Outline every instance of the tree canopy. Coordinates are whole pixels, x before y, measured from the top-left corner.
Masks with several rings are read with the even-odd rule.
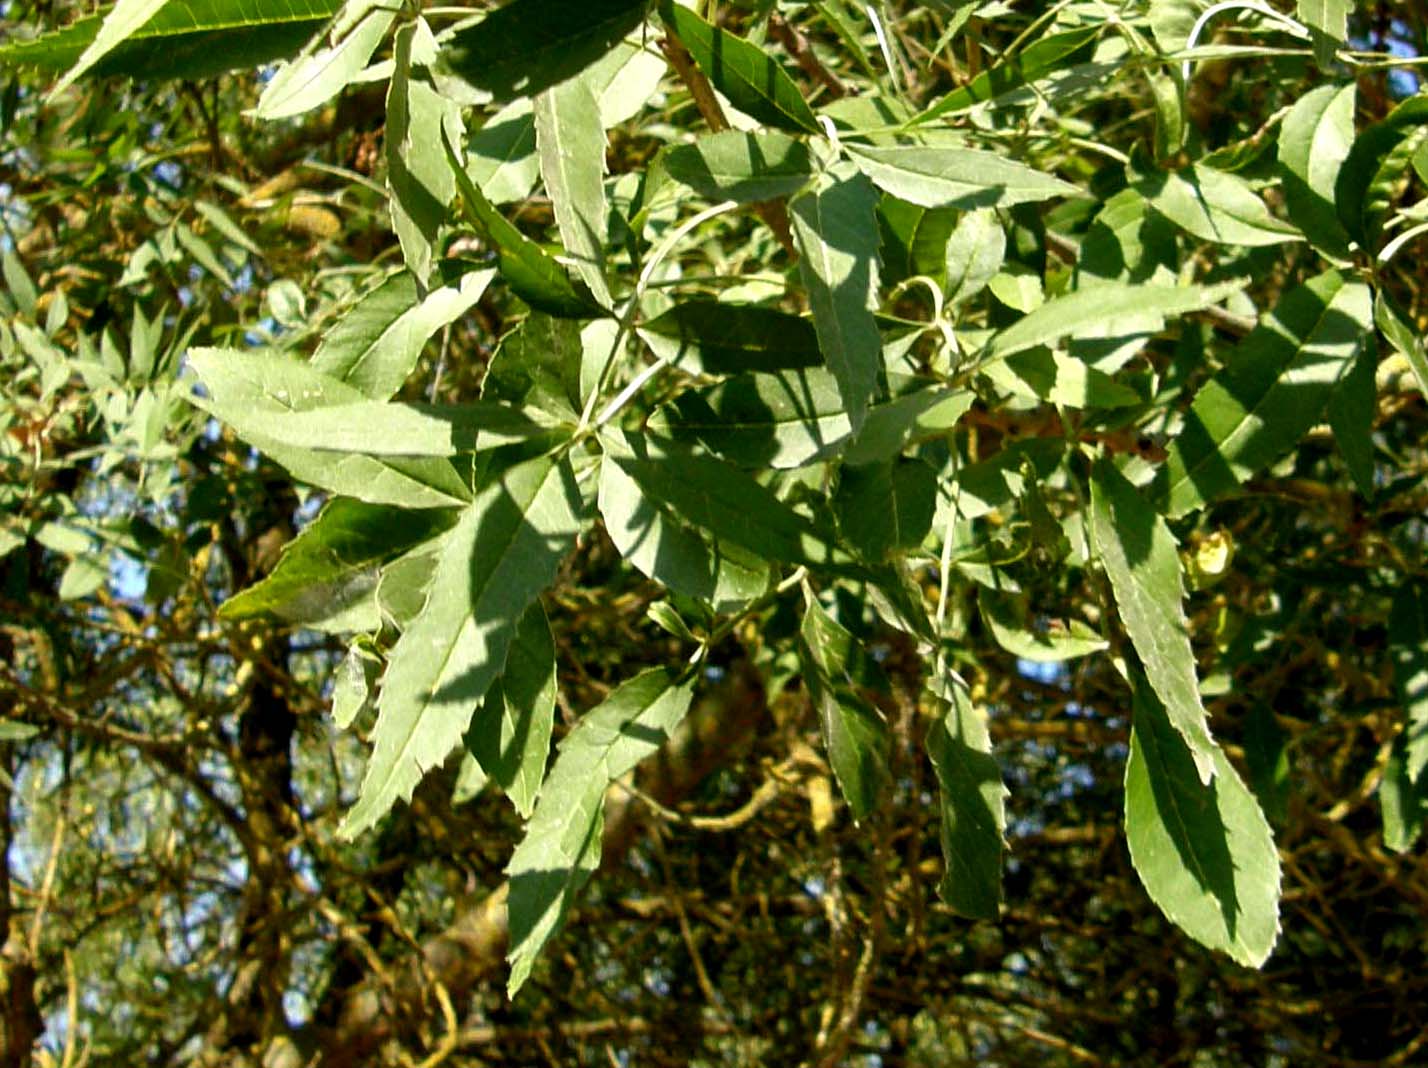
[[[509,0],[458,7],[335,0],[120,0],[111,7],[10,0],[0,5],[0,465],[1,1064],[300,1065],[1343,1065],[1416,1063],[1426,1045],[1423,812],[1428,800],[1428,290],[1428,94],[1419,93],[1428,17],[1420,3],[926,0]]]

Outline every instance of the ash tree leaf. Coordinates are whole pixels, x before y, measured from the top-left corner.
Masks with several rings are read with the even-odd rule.
[[[1039,38],[1022,51],[980,74],[966,85],[952,92],[917,116],[912,122],[919,124],[970,109],[980,103],[987,102],[1040,80],[1075,63],[1080,54],[1100,33],[1103,25],[1094,25]]]
[[[881,715],[855,690],[852,672],[854,660],[863,654],[854,637],[812,598],[808,599],[800,631],[800,655],[805,683],[820,717],[825,748],[836,780],[856,822],[868,817],[892,778],[888,763],[890,733]]]
[[[670,145],[658,157],[667,175],[675,181],[714,201],[733,200],[743,203],[771,200],[796,194],[811,182],[815,172],[812,156],[803,141],[775,131],[748,132],[730,130],[702,136],[687,144]]]
[[[838,488],[833,498],[833,508],[843,535],[865,560],[881,562],[893,552],[916,550],[928,535],[934,516],[937,492],[937,475],[927,463],[914,459],[891,459],[880,463],[861,465],[845,464],[841,469]]]
[[[1159,172],[1138,182],[1133,186],[1156,211],[1194,237],[1213,243],[1237,246],[1261,246],[1303,240],[1303,235],[1298,228],[1273,216],[1264,202],[1245,179],[1237,175],[1197,163],[1180,172]]]
[[[580,379],[583,348],[579,323],[535,311],[504,337],[487,367],[482,383],[482,399],[533,408],[561,420],[576,421],[584,401]]]
[[[469,134],[466,144],[466,171],[471,180],[492,203],[501,204],[525,199],[531,194],[540,176],[540,166],[537,150],[533,103],[527,98],[520,98],[500,109],[479,128]]]
[[[1125,780],[1125,824],[1132,862],[1149,895],[1166,916],[1194,939],[1249,967],[1261,967],[1272,951],[1279,932],[1280,866],[1270,829],[1260,807],[1217,745],[1211,748],[1214,776],[1206,782],[1184,740],[1174,728],[1155,692],[1137,675],[1131,744]]]
[[[791,201],[790,210],[795,242],[800,254],[799,271],[812,308],[814,323],[826,365],[835,376],[855,433],[862,426],[868,405],[876,393],[882,346],[873,310],[877,306],[878,266],[877,193],[865,177],[842,166],[831,172],[828,183]]]
[[[465,734],[466,751],[478,762],[485,776],[500,785],[524,820],[531,816],[547,765],[557,692],[555,644],[543,606],[537,600],[521,615],[500,676],[487,691]]]
[[[1090,288],[1108,281],[1169,286],[1175,283],[1178,264],[1176,252],[1177,234],[1175,227],[1159,214],[1151,210],[1144,197],[1128,187],[1106,201],[1097,214],[1082,243],[1076,269],[1077,288]]]
[[[1371,295],[1368,287],[1329,270],[1290,291],[1252,333],[1231,352],[1224,369],[1196,395],[1184,424],[1148,492],[1171,518],[1179,517],[1232,489],[1292,448],[1320,417],[1334,389],[1349,370],[1372,327]]]
[[[1089,525],[1094,549],[1110,580],[1114,598],[1124,626],[1171,724],[1182,735],[1201,782],[1208,782],[1215,769],[1214,746],[1201,700],[1184,605],[1185,593],[1178,547],[1168,526],[1110,460],[1102,458],[1092,469]]]
[[[273,571],[255,585],[228,599],[220,608],[220,617],[231,621],[269,617],[323,631],[374,631],[381,625],[374,594],[382,566],[451,527],[455,520],[455,510],[436,509],[412,510],[339,498],[329,501],[315,520],[285,547]]]
[[[1421,392],[1428,397],[1428,353],[1418,332],[1409,326],[1406,316],[1385,291],[1380,290],[1375,297],[1374,318],[1379,331],[1397,353],[1407,361]]]
[[[580,530],[584,507],[569,461],[543,457],[517,464],[482,489],[443,541],[425,603],[391,650],[383,679],[372,751],[357,802],[344,819],[340,833],[349,839],[374,825],[398,799],[408,799],[424,773],[442,762],[461,739],[482,698],[503,669],[521,616],[552,580]]]
[[[439,62],[442,69],[503,102],[522,97],[531,97],[574,76],[615,48],[623,38],[643,22],[649,0],[511,0],[474,25],[459,29],[444,41]]]
[[[1115,381],[1111,376],[1088,365],[1082,360],[1038,347],[986,365],[984,369],[990,381],[1009,392],[1077,409],[1126,407],[1142,403],[1142,398],[1132,389]]]
[[[1294,104],[1280,128],[1278,148],[1286,207],[1291,220],[1299,227],[1314,247],[1332,258],[1347,259],[1349,236],[1338,216],[1335,203],[1337,179],[1354,139],[1355,83],[1341,86],[1322,86],[1308,92]]]
[[[1376,379],[1377,361],[1376,346],[1364,343],[1328,400],[1326,416],[1333,433],[1336,447],[1341,455],[1360,494],[1371,499],[1376,492],[1374,477],[1374,444],[1372,439],[1377,401]]]
[[[710,300],[683,301],[639,327],[639,335],[659,357],[692,373],[723,375],[755,371],[773,372],[815,367],[821,361],[816,330],[810,320],[771,308],[742,304],[728,304]]]
[[[414,275],[405,271],[395,274],[365,296],[326,331],[310,362],[314,369],[348,382],[372,399],[385,400],[395,395],[411,374],[428,340],[438,331],[459,319],[478,302],[494,276],[494,270],[467,271],[456,283],[433,290],[420,300]]]
[[[1000,647],[1020,659],[1043,663],[1059,663],[1105,650],[1109,645],[1100,634],[1079,620],[1052,621],[1040,626],[1023,595],[984,588],[977,590],[981,618]]]
[[[1428,590],[1415,582],[1398,587],[1393,598],[1389,623],[1390,644],[1396,689],[1403,707],[1406,724],[1401,740],[1404,751],[1404,768],[1411,783],[1418,784],[1428,763]]]
[[[264,88],[256,108],[258,119],[269,120],[293,117],[320,106],[337,95],[363,70],[395,19],[397,9],[382,4],[380,0],[348,0],[327,36],[330,45],[303,54],[281,66]]]
[[[1348,16],[1353,8],[1352,0],[1296,0],[1296,10],[1299,21],[1309,28],[1314,46],[1316,61],[1322,69],[1333,63],[1336,52],[1344,47],[1348,33]]]
[[[1378,789],[1382,820],[1384,845],[1394,852],[1405,853],[1412,849],[1422,834],[1425,812],[1428,805],[1423,781],[1415,783],[1408,774],[1407,740],[1401,735],[1393,746]]]
[[[927,145],[899,145],[882,147],[847,145],[848,156],[879,188],[909,203],[928,208],[952,207],[967,210],[1012,206],[1021,203],[1037,202],[1061,196],[1080,196],[1078,187],[993,152],[957,146]]]
[[[707,22],[692,11],[670,0],[660,0],[659,16],[689,52],[696,65],[715,87],[739,110],[762,123],[796,132],[821,132],[821,127],[794,80],[778,61],[757,45]]]
[[[1005,230],[992,210],[973,210],[962,215],[946,243],[945,254],[946,300],[952,305],[963,304],[980,293],[1002,269],[1006,252]]]
[[[544,91],[534,99],[534,117],[541,170],[567,256],[574,260],[576,273],[582,278],[600,304],[608,308],[612,300],[605,272],[604,246],[608,208],[604,188],[606,138],[596,97],[587,80],[577,76]]]
[[[1412,151],[1428,132],[1428,97],[1420,94],[1407,99],[1381,120],[1364,131],[1354,140],[1339,170],[1335,185],[1334,198],[1339,219],[1351,238],[1366,249],[1377,238],[1387,199],[1380,190],[1394,181],[1408,166]]]
[[[880,198],[877,212],[880,231],[880,256],[885,282],[894,284],[918,275],[932,278],[940,284],[945,280],[948,242],[958,222],[959,213],[953,209],[929,209],[886,194]]]
[[[165,6],[166,0],[118,0],[104,16],[93,39],[89,43],[72,68],[60,78],[47,96],[51,102],[62,92],[92,68],[109,53],[149,22]]]
[[[384,139],[392,220],[408,268],[423,286],[430,276],[437,233],[447,218],[448,208],[456,187],[453,169],[443,158],[439,145],[449,127],[457,131],[456,140],[460,142],[460,109],[412,73],[412,47],[419,23],[408,23],[397,30],[394,51],[394,69],[389,88]]]
[[[661,668],[642,673],[618,687],[599,706],[585,713],[559,746],[559,753],[544,784],[525,836],[508,863],[509,964],[508,994],[513,997],[524,984],[541,949],[560,928],[576,896],[600,864],[606,788],[659,748],[685,716],[692,698],[693,682],[678,680]]]
[[[1006,820],[1005,801],[1008,794],[995,759],[985,717],[974,705],[964,683],[953,674],[933,680],[929,690],[936,716],[927,733],[925,745],[939,785],[940,807],[940,836],[945,868],[938,895],[957,914],[974,919],[997,919],[1001,897],[1001,874]]]

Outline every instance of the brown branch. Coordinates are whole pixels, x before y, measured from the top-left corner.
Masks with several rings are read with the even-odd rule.
[[[808,76],[822,85],[837,99],[848,95],[848,89],[835,74],[823,65],[802,33],[794,26],[778,14],[772,14],[769,21],[770,30],[775,39],[784,47],[799,66]]]

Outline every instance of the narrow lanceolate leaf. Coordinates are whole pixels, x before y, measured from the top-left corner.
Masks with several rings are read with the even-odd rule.
[[[873,314],[877,302],[878,266],[877,193],[864,176],[839,167],[831,184],[793,200],[791,210],[795,241],[800,253],[800,276],[808,292],[818,338],[826,365],[836,378],[855,432],[860,428],[876,389],[881,356],[881,340]]]
[[[1144,681],[1137,677],[1131,747],[1126,773],[1125,820],[1131,859],[1144,886],[1165,915],[1197,941],[1253,968],[1262,965],[1272,950],[1279,932],[1280,867],[1271,831],[1259,806],[1217,745],[1211,748],[1214,778],[1206,783],[1182,736],[1173,729],[1164,707]]]
[[[602,464],[598,507],[609,536],[623,558],[642,573],[675,592],[708,603],[719,611],[755,599],[769,588],[771,566],[756,553],[723,540],[685,519],[678,509],[659,496],[645,492],[638,479],[609,456]]]
[[[1395,681],[1406,723],[1402,739],[1407,776],[1412,783],[1419,783],[1424,769],[1428,764],[1428,590],[1417,584],[1400,586],[1393,599],[1389,630]]]
[[[898,458],[865,465],[843,464],[833,504],[839,527],[844,536],[863,558],[871,563],[881,562],[893,553],[912,551],[920,547],[930,531],[936,507],[937,477],[931,466],[919,459]]]
[[[670,0],[662,0],[659,7],[660,17],[685,46],[703,74],[736,108],[760,122],[798,132],[820,132],[821,128],[794,80],[776,59],[763,49],[744,39],[707,22],[692,11]]]
[[[800,631],[804,680],[820,716],[825,748],[834,774],[854,820],[861,820],[870,814],[890,780],[888,757],[890,735],[883,717],[856,691],[850,674],[853,658],[864,655],[855,638],[814,600],[809,599]]]
[[[1105,24],[1097,24],[1038,39],[1023,51],[983,72],[966,85],[952,92],[915,118],[914,123],[924,123],[943,116],[967,110],[981,102],[989,101],[1039,80],[1070,65],[1076,58],[1076,54],[1088,46],[1099,34]]]
[[[466,172],[473,182],[493,204],[502,204],[525,199],[533,192],[540,175],[532,101],[527,98],[519,98],[498,111],[468,137]]]
[[[459,141],[443,127],[440,137],[467,220],[489,243],[497,253],[500,273],[515,294],[538,310],[564,317],[587,318],[604,313],[584,283],[576,284],[562,266],[522,233],[496,210],[467,173],[454,146]]]
[[[929,209],[885,194],[879,201],[878,214],[880,233],[881,263],[884,283],[895,284],[920,274],[941,283],[945,279],[948,241],[960,217],[976,213],[960,213],[954,209]]]
[[[398,29],[394,51],[394,69],[387,98],[386,125],[384,133],[392,220],[408,268],[423,285],[430,274],[437,231],[446,220],[448,207],[456,188],[453,170],[446,162],[439,143],[449,127],[458,141],[461,122],[459,108],[413,74],[411,61],[412,43],[419,26],[413,22]]]
[[[1428,793],[1422,780],[1416,783],[1409,777],[1407,747],[1404,738],[1400,736],[1391,751],[1379,788],[1384,846],[1396,852],[1405,853],[1412,849],[1422,833],[1425,813],[1428,808]]]
[[[1405,315],[1381,289],[1375,299],[1374,313],[1375,323],[1385,339],[1408,363],[1422,393],[1428,397],[1428,353],[1418,332],[1409,325]]]
[[[236,434],[288,469],[298,480],[368,502],[414,508],[451,507],[471,500],[468,481],[448,459],[375,456],[334,449],[329,433],[354,433],[351,413],[371,403],[353,386],[285,356],[271,353],[215,349],[192,349],[186,359],[203,384],[207,395],[192,402],[232,427]],[[410,414],[427,426],[431,439],[444,432],[450,448],[452,426],[438,427],[411,408]],[[350,409],[348,415],[333,421],[320,410],[340,406]],[[363,445],[395,444],[367,433],[362,435]]]
[[[546,769],[557,694],[555,647],[544,609],[537,600],[521,615],[501,675],[492,685],[473,718],[465,737],[467,752],[477,760],[485,776],[502,787],[522,818],[530,818]]]
[[[457,31],[442,46],[440,62],[444,69],[502,101],[534,95],[575,75],[605,55],[642,22],[649,0],[511,0],[476,24]]]
[[[580,379],[583,350],[580,325],[573,320],[556,318],[538,312],[530,315],[514,330],[503,338],[497,351],[488,365],[481,389],[483,399],[534,408],[552,417],[575,422],[584,402]]]
[[[1391,185],[1409,165],[1401,150],[1406,145],[1410,147],[1428,132],[1428,96],[1420,94],[1412,97],[1400,104],[1383,119],[1368,128],[1355,139],[1339,171],[1334,194],[1338,217],[1352,239],[1366,248],[1377,236],[1386,204],[1384,197],[1375,187]]]
[[[1110,580],[1114,596],[1124,626],[1171,723],[1183,737],[1201,781],[1208,782],[1214,770],[1215,744],[1211,737],[1200,695],[1184,606],[1184,584],[1176,542],[1164,520],[1142,499],[1138,491],[1108,459],[1101,459],[1092,470],[1090,528],[1094,548]]]
[[[907,145],[881,147],[848,145],[848,152],[853,161],[876,185],[900,199],[928,208],[953,207],[965,210],[1000,207],[1080,194],[1078,187],[992,152],[955,146]]]
[[[108,54],[140,29],[155,16],[167,0],[118,0],[106,14],[95,35],[75,64],[54,86],[49,95],[50,100],[86,73]]]
[[[667,175],[710,200],[764,201],[794,195],[811,181],[814,171],[812,157],[803,141],[775,131],[744,132],[731,130],[703,136],[690,143],[670,146],[659,156]]]
[[[1316,59],[1322,68],[1333,62],[1336,51],[1344,47],[1348,31],[1347,24],[1348,16],[1354,6],[1352,0],[1297,0],[1296,9],[1299,21],[1309,28],[1313,37]]]
[[[1310,91],[1296,102],[1282,124],[1279,135],[1278,156],[1284,175],[1284,197],[1289,216],[1316,248],[1334,258],[1345,258],[1348,254],[1348,234],[1338,217],[1335,201],[1337,179],[1354,139],[1355,83],[1342,86],[1322,86]]]
[[[1084,409],[1131,406],[1141,403],[1142,398],[1133,390],[1077,358],[1040,348],[1019,353],[986,365],[985,371],[993,383],[1009,392],[1069,407]]]
[[[1151,487],[1151,496],[1169,517],[1178,517],[1230,490],[1292,448],[1319,419],[1330,396],[1372,330],[1371,296],[1368,287],[1329,271],[1290,291],[1268,317],[1230,354],[1226,368],[1197,394],[1182,429]]]
[[[1062,662],[1105,650],[1109,645],[1100,634],[1079,620],[1041,622],[1040,614],[1032,611],[1024,596],[983,588],[978,591],[978,601],[981,617],[999,646],[1019,659],[1050,663]]]
[[[1004,844],[1006,791],[995,757],[983,712],[974,707],[965,684],[953,675],[935,681],[929,689],[937,715],[927,733],[925,744],[939,785],[941,826],[940,833],[945,869],[938,896],[958,914],[975,919],[997,919],[1001,897],[1001,873]]]
[[[1006,246],[1005,232],[995,212],[988,210],[969,211],[961,217],[946,243],[945,252],[946,300],[953,305],[964,303],[979,294],[1000,271],[1005,260]]]
[[[678,682],[664,669],[654,669],[623,683],[601,704],[585,714],[560,744],[559,754],[545,782],[525,837],[509,861],[509,993],[512,997],[524,983],[543,946],[559,929],[574,899],[599,864],[602,845],[604,795],[609,784],[632,771],[640,761],[657,750],[683,719],[692,699],[693,682]]]
[[[364,69],[395,18],[396,9],[374,0],[349,0],[329,35],[330,45],[304,54],[281,66],[264,88],[256,108],[259,119],[268,120],[296,116],[319,106],[336,96]]]
[[[328,330],[310,362],[314,368],[351,384],[373,399],[384,400],[395,394],[413,371],[425,345],[436,332],[460,318],[480,299],[494,275],[494,270],[469,271],[456,284],[435,289],[419,302],[414,276],[404,271],[391,277],[357,303]]]
[[[1304,236],[1297,227],[1275,218],[1247,181],[1237,175],[1199,164],[1179,172],[1160,172],[1137,183],[1134,187],[1155,210],[1193,236],[1214,243],[1244,246],[1260,246],[1302,240]]]
[[[611,297],[605,274],[604,246],[608,209],[603,185],[606,139],[597,100],[587,80],[577,77],[548,89],[534,99],[534,113],[541,170],[567,257],[574,261],[575,270],[603,306],[610,306]]]
[[[251,0],[240,7],[225,0],[168,0],[157,7],[157,13],[102,56],[86,73],[90,76],[122,75],[149,78],[205,78],[232,70],[245,69],[295,54],[319,30],[342,5],[342,0]],[[70,69],[96,40],[106,17],[95,15],[78,20],[64,28],[32,39],[9,42],[0,47],[0,63],[30,66],[56,73]]]
[[[381,566],[449,528],[455,521],[455,510],[408,510],[339,498],[329,501],[317,518],[286,546],[273,571],[261,581],[226,601],[219,612],[223,619],[242,620],[265,616],[324,631],[374,631],[381,625],[375,595]]]
[[[518,464],[480,492],[444,540],[424,606],[393,647],[383,681],[371,756],[357,802],[342,824],[341,833],[350,838],[375,824],[398,799],[407,799],[424,773],[441,762],[461,739],[481,699],[502,671],[521,616],[553,578],[579,531],[582,505],[570,463],[541,458]]]
[[[821,362],[817,334],[810,320],[774,309],[744,304],[726,304],[709,300],[694,300],[681,303],[639,327],[639,334],[660,358],[692,373],[722,375],[753,371],[775,371],[814,367]]]

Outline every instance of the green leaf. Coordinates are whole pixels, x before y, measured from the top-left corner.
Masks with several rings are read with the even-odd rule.
[[[1133,186],[1155,210],[1193,236],[1205,241],[1234,246],[1263,246],[1304,239],[1297,227],[1275,218],[1247,181],[1240,176],[1196,163],[1185,171],[1159,172],[1138,182]]]
[[[1193,938],[1247,966],[1260,967],[1268,957],[1279,933],[1280,867],[1273,839],[1262,811],[1220,749],[1212,744],[1213,778],[1207,782],[1154,692],[1137,676],[1131,746],[1126,773],[1125,822],[1132,863],[1148,893],[1165,915]]]
[[[488,365],[482,384],[482,398],[538,409],[557,418],[575,422],[583,405],[580,377],[583,348],[580,327],[576,322],[536,312],[530,315],[501,340],[500,346]]]
[[[342,0],[251,0],[238,7],[226,0],[167,0],[152,18],[109,51],[87,72],[90,77],[120,75],[153,78],[203,78],[233,70],[253,67],[296,53],[341,6]],[[0,64],[25,65],[56,73],[72,67],[96,40],[104,16],[85,17],[62,29],[25,41],[15,41],[0,47]]]
[[[941,117],[967,110],[979,103],[992,100],[1027,85],[1032,84],[1074,63],[1079,52],[1099,35],[1102,26],[1094,25],[1040,38],[1024,50],[983,72],[966,85],[954,91],[913,119],[913,124],[922,124]]]
[[[1384,845],[1395,852],[1405,853],[1412,849],[1422,833],[1425,814],[1425,793],[1422,781],[1416,784],[1409,777],[1406,739],[1401,735],[1393,746],[1378,790],[1382,816]]]
[[[1276,721],[1273,711],[1266,705],[1256,702],[1246,717],[1243,746],[1251,787],[1272,825],[1282,823],[1286,817],[1291,786],[1291,772],[1288,748],[1289,737]]]
[[[1100,634],[1078,619],[1044,621],[1031,611],[1024,596],[983,588],[978,591],[978,603],[981,616],[999,647],[1020,659],[1044,663],[1062,662],[1105,650],[1109,645]]]
[[[1421,392],[1428,397],[1428,357],[1419,334],[1409,325],[1405,316],[1385,291],[1380,290],[1375,299],[1374,312],[1375,322],[1383,336],[1400,355],[1408,362]]]
[[[521,616],[509,649],[501,676],[490,686],[464,737],[467,750],[477,760],[486,776],[501,786],[523,819],[531,816],[546,768],[557,693],[555,647],[543,606],[537,600]]]
[[[567,256],[574,260],[576,273],[583,279],[601,305],[608,307],[612,300],[605,274],[604,248],[608,210],[604,188],[606,138],[596,97],[586,79],[575,77],[544,91],[534,99],[534,115],[541,170]]]
[[[1377,400],[1376,382],[1377,346],[1363,344],[1329,399],[1326,414],[1336,445],[1361,495],[1369,499],[1376,493],[1373,434]]]
[[[642,573],[677,593],[708,603],[719,611],[750,601],[768,590],[771,569],[760,555],[723,540],[687,520],[678,509],[659,496],[646,493],[636,475],[649,473],[647,469],[637,469],[635,476],[608,456],[602,464],[598,502],[606,530],[621,556]]]
[[[256,110],[258,118],[265,120],[293,117],[316,108],[336,96],[363,70],[395,19],[396,8],[381,5],[381,0],[348,0],[328,36],[329,45],[298,57],[282,65],[263,89]]]
[[[454,525],[455,510],[409,510],[339,498],[329,501],[317,518],[287,545],[272,572],[255,585],[227,600],[221,607],[220,618],[233,621],[265,617],[329,632],[377,630],[381,623],[374,594],[382,566]]]
[[[1341,259],[1348,257],[1348,235],[1337,214],[1335,202],[1337,180],[1354,139],[1355,83],[1339,86],[1320,86],[1301,97],[1286,116],[1279,133],[1278,156],[1283,174],[1285,203],[1289,216],[1317,249],[1329,256]]]
[[[848,542],[869,562],[879,562],[895,551],[911,551],[920,547],[930,531],[935,511],[937,488],[937,475],[928,464],[916,459],[899,459],[864,465],[845,464],[841,469],[838,488],[832,501],[840,529]]]
[[[1420,94],[1405,100],[1383,119],[1369,127],[1355,139],[1339,170],[1335,186],[1334,198],[1339,219],[1351,238],[1366,249],[1377,236],[1386,199],[1378,187],[1391,183],[1408,164],[1412,149],[1428,132],[1428,96]],[[1407,155],[1401,150],[1406,146],[1410,149]],[[1399,161],[1390,167],[1396,155]]]
[[[729,304],[708,300],[687,300],[640,326],[639,334],[660,358],[692,373],[721,375],[752,371],[773,371],[811,368],[821,363],[817,332],[809,320],[770,308],[741,304]]]
[[[40,733],[40,728],[34,725],[9,719],[0,719],[0,742],[12,743],[25,741]]]
[[[994,384],[1013,393],[1077,409],[1110,408],[1138,405],[1143,399],[1133,390],[1117,382],[1110,376],[1089,366],[1082,360],[1038,347],[986,365],[984,371]]]
[[[833,772],[855,821],[861,821],[869,815],[891,780],[888,762],[890,733],[880,714],[856,692],[849,668],[861,652],[853,636],[811,598],[806,605],[800,632],[804,680],[820,716],[825,747]]]
[[[1005,261],[1006,245],[1005,231],[995,213],[990,210],[969,211],[961,217],[946,244],[945,252],[946,300],[952,306],[965,303],[982,291],[1001,270]]]
[[[1333,390],[1350,367],[1371,326],[1370,291],[1360,282],[1346,282],[1336,271],[1319,275],[1286,294],[1271,314],[1231,352],[1224,370],[1199,391],[1149,492],[1170,518],[1183,515],[1231,489],[1290,449],[1319,419]]]
[[[1428,591],[1415,582],[1399,585],[1393,599],[1389,624],[1390,644],[1396,688],[1404,711],[1406,726],[1401,739],[1404,750],[1404,766],[1410,782],[1419,783],[1424,769],[1428,764]]]
[[[22,261],[12,246],[7,243],[6,247],[0,251],[0,264],[3,268],[3,277],[7,291],[13,299],[18,310],[33,319],[36,315],[38,292]]]
[[[840,167],[832,173],[830,183],[791,202],[791,214],[795,241],[800,254],[799,273],[808,292],[816,330],[825,362],[836,378],[854,431],[861,428],[869,403],[876,392],[881,356],[881,340],[872,311],[877,305],[878,278],[876,206],[877,195],[867,178]]]
[[[661,0],[659,7],[660,17],[687,49],[702,73],[739,110],[765,124],[798,132],[821,132],[821,128],[794,80],[776,59],[754,44],[707,22],[690,10],[670,0]]]
[[[532,101],[521,97],[507,105],[493,115],[478,129],[468,135],[466,173],[491,203],[500,204],[526,199],[535,187],[540,175]]]
[[[105,15],[94,37],[74,65],[54,86],[48,95],[49,102],[97,64],[101,59],[134,34],[153,18],[165,4],[167,0],[118,0]]]
[[[1352,0],[1296,0],[1297,19],[1310,29],[1314,45],[1316,61],[1322,69],[1334,63],[1336,51],[1345,47],[1348,30],[1348,16],[1353,7]]]
[[[636,434],[611,432],[602,436],[606,465],[617,464],[659,509],[765,560],[816,567],[836,566],[850,561],[828,533],[788,506],[751,475],[719,459],[652,437]]]
[[[331,715],[336,726],[340,729],[348,729],[369,704],[374,673],[371,669],[374,665],[374,658],[366,653],[354,642],[349,648],[334,675],[331,703]]]
[[[939,785],[941,826],[940,835],[945,867],[938,894],[954,912],[972,919],[997,919],[1001,897],[1001,873],[1006,819],[1005,800],[1008,795],[994,756],[984,714],[974,707],[964,682],[952,674],[935,680],[929,689],[937,715],[924,740]]]
[[[416,281],[408,271],[393,275],[359,301],[326,332],[311,360],[312,368],[345,381],[372,399],[384,400],[396,394],[412,372],[427,342],[435,333],[459,319],[478,302],[494,276],[494,270],[467,271],[456,284],[434,290],[418,303]]]
[[[878,208],[878,218],[880,230],[880,256],[885,283],[895,284],[914,276],[930,277],[941,284],[945,276],[948,241],[958,221],[959,213],[952,209],[928,209],[899,199],[890,195],[880,197]]]
[[[493,247],[497,254],[500,273],[515,294],[536,309],[554,315],[573,318],[588,318],[605,314],[583,283],[577,287],[563,268],[498,212],[475,185],[461,163],[448,130],[443,126],[441,138],[467,220]]]
[[[1079,196],[1082,192],[1073,185],[995,153],[957,146],[925,145],[899,145],[883,147],[849,145],[845,147],[852,161],[880,188],[901,199],[927,208],[952,207],[967,210],[1010,206],[1020,203],[1038,202],[1060,196]]]
[[[1184,739],[1201,781],[1208,782],[1213,773],[1215,749],[1200,696],[1184,605],[1185,593],[1177,544],[1165,521],[1141,498],[1139,492],[1108,459],[1100,459],[1092,469],[1089,527],[1095,552],[1106,571],[1123,624],[1171,723]]]
[[[447,218],[448,206],[456,189],[455,169],[444,160],[437,144],[448,135],[459,144],[461,126],[460,109],[421,80],[412,76],[412,47],[420,23],[409,23],[398,29],[395,40],[394,69],[388,92],[384,142],[388,171],[387,180],[392,220],[407,266],[423,286],[430,274],[438,231]]]
[[[423,773],[442,762],[462,737],[483,696],[502,671],[521,616],[553,578],[581,528],[582,500],[569,462],[540,458],[516,465],[480,491],[442,543],[426,602],[392,649],[382,687],[372,753],[357,801],[339,830],[347,839],[374,825],[399,798],[408,799]]]
[[[439,61],[442,68],[501,101],[533,96],[575,75],[613,49],[629,33],[642,23],[649,0],[511,0],[476,24],[457,31],[443,43]]]
[[[1151,210],[1144,197],[1129,187],[1107,200],[1096,216],[1082,243],[1076,269],[1077,288],[1088,288],[1103,281],[1119,281],[1160,286],[1173,285],[1177,278],[1177,231],[1164,217]]]
[[[415,508],[447,507],[464,504],[471,498],[466,480],[447,459],[388,457],[347,453],[329,435],[349,434],[364,448],[405,447],[406,441],[375,438],[352,419],[371,414],[371,403],[354,387],[286,357],[269,353],[214,349],[192,349],[186,359],[201,380],[209,396],[192,402],[233,427],[236,433],[290,471],[295,478],[337,493],[373,503]],[[422,415],[417,409],[407,409],[408,422],[423,430],[429,445],[444,452],[455,448],[451,421]],[[342,405],[347,411],[335,418],[322,407]],[[376,405],[392,414],[401,406]],[[448,445],[441,446],[443,431]]]
[[[730,130],[702,136],[687,144],[671,145],[662,152],[659,159],[667,174],[675,181],[714,201],[735,200],[742,203],[765,201],[794,195],[808,185],[814,174],[814,162],[804,141],[774,131],[749,132]]]
[[[576,895],[598,866],[602,845],[604,797],[609,784],[629,773],[643,758],[654,753],[684,718],[692,699],[693,682],[678,682],[665,670],[655,669],[637,676],[618,687],[603,703],[585,714],[560,744],[559,754],[545,782],[525,836],[509,861],[509,996],[514,996],[524,983],[541,949],[560,927]]]

